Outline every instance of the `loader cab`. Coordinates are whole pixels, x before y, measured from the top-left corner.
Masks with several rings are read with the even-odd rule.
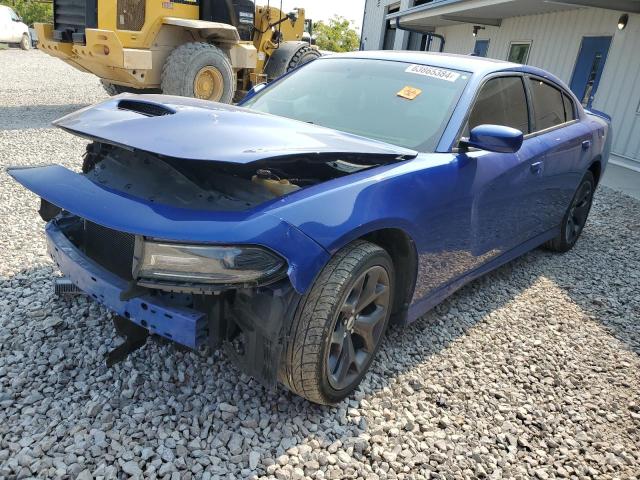
[[[216,22],[233,25],[238,30],[241,40],[250,42],[253,38],[253,32],[255,16],[255,2],[252,0],[201,0],[200,5],[200,20]]]

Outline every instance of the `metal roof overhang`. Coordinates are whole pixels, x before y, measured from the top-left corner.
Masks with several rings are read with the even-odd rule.
[[[504,18],[553,12],[573,9],[583,7],[589,7],[616,10],[629,13],[640,13],[640,0],[435,0],[432,2],[390,14],[386,18],[391,21],[399,18],[400,26],[427,32],[432,31],[437,27],[466,23],[477,25],[499,26]]]

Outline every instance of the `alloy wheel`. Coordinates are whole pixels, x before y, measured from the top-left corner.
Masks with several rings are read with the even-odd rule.
[[[584,182],[581,186],[572,204],[568,215],[566,229],[565,227],[566,242],[571,245],[575,242],[581,233],[586,223],[592,203],[592,185],[588,182]]]
[[[363,273],[356,281],[346,297],[338,313],[330,341],[327,357],[327,364],[328,380],[331,387],[337,390],[345,389],[367,368],[384,332],[387,314],[390,307],[390,283],[388,271],[381,266],[374,266]]]

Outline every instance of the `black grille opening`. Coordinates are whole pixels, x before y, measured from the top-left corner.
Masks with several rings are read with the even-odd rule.
[[[110,229],[84,219],[84,246],[85,254],[94,261],[107,270],[126,280],[132,280],[132,268],[135,244],[135,236],[131,234]]]
[[[86,43],[85,34],[85,28],[97,28],[97,11],[96,0],[54,0],[53,8],[54,24],[53,38],[58,41],[80,43]]]

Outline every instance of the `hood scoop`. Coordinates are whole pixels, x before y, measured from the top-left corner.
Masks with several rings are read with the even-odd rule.
[[[177,112],[165,105],[151,102],[129,99],[123,99],[118,102],[117,109],[135,112],[148,117],[156,117],[175,114]]]
[[[131,150],[138,150],[178,159],[219,162],[245,165],[258,161],[291,157],[304,157],[308,161],[325,162],[346,157],[370,163],[374,162],[378,164],[416,158],[416,151],[355,135],[295,120],[228,105],[189,98],[158,95],[134,95],[124,94],[66,116],[54,122],[55,125],[79,136]]]

